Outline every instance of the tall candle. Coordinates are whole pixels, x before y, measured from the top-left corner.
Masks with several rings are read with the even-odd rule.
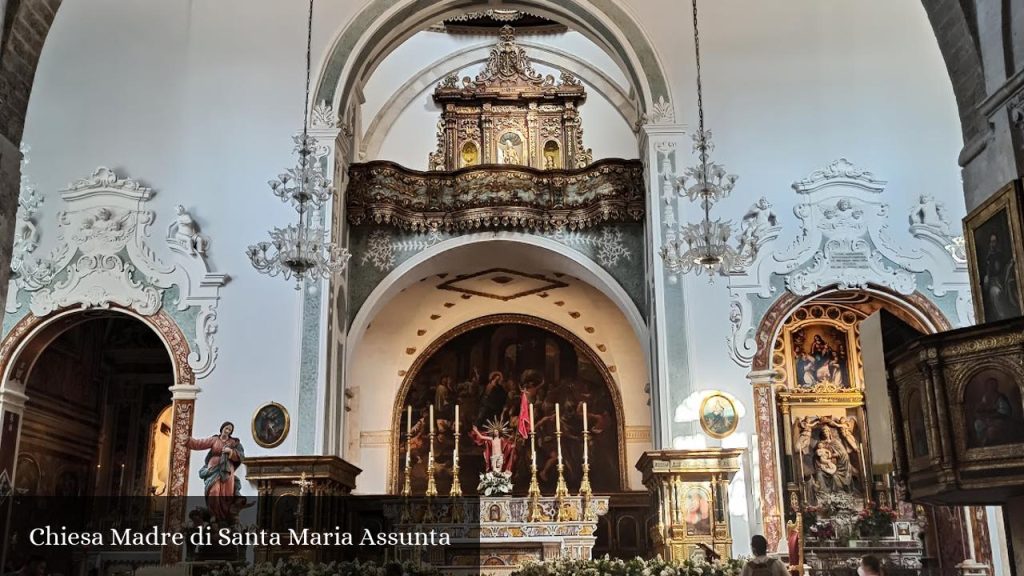
[[[588,464],[589,461],[588,456],[588,436],[587,405],[585,401],[583,404],[583,427],[584,433],[583,440],[583,458],[584,464]]]
[[[556,435],[557,451],[558,463],[561,464],[562,460],[562,452],[560,438],[560,409],[559,404],[556,403]]]
[[[459,406],[457,403],[455,406],[455,421],[454,425],[455,429],[455,434],[458,435],[459,433]]]
[[[408,405],[407,418],[407,434],[411,436],[412,420],[412,409],[411,404],[409,407]]]
[[[434,406],[431,404],[429,408],[429,430],[430,434],[434,434]]]

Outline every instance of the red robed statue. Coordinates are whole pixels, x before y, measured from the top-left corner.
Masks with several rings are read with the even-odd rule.
[[[485,428],[487,434],[481,433],[475,425],[470,432],[470,437],[478,446],[483,446],[487,472],[511,472],[515,459],[515,445],[512,438],[503,437],[502,432],[505,426],[499,424],[490,424]]]

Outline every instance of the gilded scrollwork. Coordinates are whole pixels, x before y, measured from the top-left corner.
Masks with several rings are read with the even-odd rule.
[[[352,224],[386,224],[418,232],[440,231],[451,232],[484,228],[506,228],[548,231],[553,230],[579,230],[603,223],[642,222],[645,212],[641,162],[606,158],[580,170],[540,170],[518,166],[481,166],[453,172],[423,172],[411,170],[390,162],[380,161],[354,165],[349,169],[348,218]]]

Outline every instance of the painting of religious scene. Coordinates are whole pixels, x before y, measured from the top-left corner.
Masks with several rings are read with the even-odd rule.
[[[526,495],[530,481],[529,409],[522,406],[534,405],[538,478],[542,493],[553,494],[557,480],[556,403],[560,413],[564,474],[570,490],[575,493],[581,480],[584,404],[590,433],[589,453],[592,488],[596,494],[620,491],[618,424],[615,403],[603,375],[589,355],[576,344],[542,327],[517,323],[483,325],[455,337],[435,351],[414,374],[406,397],[401,400],[401,439],[396,456],[399,488],[404,480],[406,441],[410,451],[412,493],[424,494],[429,442],[429,408],[434,405],[435,433],[435,479],[439,494],[446,495],[451,488],[456,406],[459,414],[459,477],[463,494],[476,494],[481,475],[493,469],[511,474],[513,495]],[[406,438],[408,405],[412,407],[412,433]]]
[[[862,470],[864,459],[861,453],[860,429],[857,419],[852,416],[807,416],[796,420],[794,434],[797,471],[807,502],[816,505],[820,503],[823,495],[831,493],[843,493],[857,497],[863,497],[865,486]]]
[[[792,364],[795,368],[796,389],[832,388],[841,389],[851,388],[852,384],[851,378],[850,359],[847,348],[848,336],[845,331],[831,324],[811,324],[792,332]]]
[[[522,138],[517,132],[506,132],[500,136],[498,142],[497,158],[499,164],[511,164],[520,165],[525,163],[524,154],[524,143]]]
[[[692,536],[711,535],[711,505],[710,490],[707,484],[686,484],[684,495],[683,509],[687,535]]]
[[[1012,375],[999,369],[986,369],[975,375],[966,386],[964,396],[965,421],[968,428],[966,436],[968,448],[980,448],[1024,442],[1024,406],[1022,400],[1020,387]]]
[[[1020,316],[1022,312],[1012,237],[1010,227],[1010,212],[1008,207],[996,212],[989,218],[971,231],[980,292],[981,300],[981,319],[986,322],[991,322]]]

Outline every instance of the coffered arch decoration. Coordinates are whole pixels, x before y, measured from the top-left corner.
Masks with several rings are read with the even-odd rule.
[[[63,204],[56,217],[55,240],[47,256],[36,256],[42,225],[35,221],[40,202],[34,188],[23,186],[16,232],[17,241],[4,324],[5,333],[26,316],[46,317],[60,310],[123,308],[143,318],[163,318],[176,325],[184,337],[188,368],[201,380],[215,369],[218,350],[215,340],[220,289],[228,280],[228,275],[211,271],[206,259],[211,239],[201,232],[190,212],[180,205],[168,216],[163,242],[153,242],[150,229],[158,217],[149,204],[155,193],[135,180],[121,177],[107,167],[99,167],[88,177],[73,182],[59,195]],[[171,253],[167,260],[157,252]]]

